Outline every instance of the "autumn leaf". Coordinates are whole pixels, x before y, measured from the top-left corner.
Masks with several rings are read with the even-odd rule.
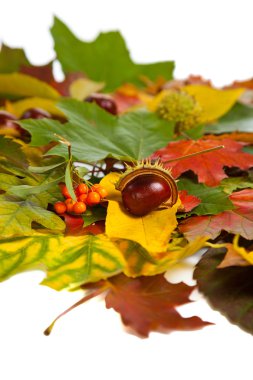
[[[201,200],[197,197],[193,195],[187,194],[189,193],[185,190],[181,190],[180,192],[179,190],[179,197],[182,204],[181,205],[179,209],[179,211],[185,212],[189,212],[201,203]]]
[[[253,332],[253,284],[252,280],[253,274],[253,266],[241,267],[231,267],[220,269],[217,268],[223,259],[226,250],[225,248],[217,249],[212,248],[207,251],[201,259],[194,272],[194,277],[197,281],[198,288],[204,295],[212,307],[220,312],[228,318],[230,322],[237,325],[246,331],[252,334]]]
[[[190,242],[198,236],[206,236],[214,239],[219,235],[222,230],[235,234],[239,234],[247,239],[253,239],[253,189],[244,189],[230,195],[230,199],[235,207],[233,210],[225,211],[216,215],[204,216],[195,216],[185,220],[180,224],[179,229]]]
[[[104,235],[64,236],[60,235],[38,234],[32,236],[0,240],[0,278],[2,281],[14,274],[30,269],[41,269],[47,272],[47,276],[41,283],[54,289],[59,290],[65,288],[72,288],[84,283],[96,281],[112,276],[122,271],[125,264],[124,258],[118,248]]]
[[[35,222],[49,229],[54,230],[63,231],[65,228],[65,223],[61,219],[61,218],[52,212],[48,211],[44,208],[28,200],[16,200],[6,196],[2,195],[0,197],[0,237],[5,238],[16,236],[26,236],[31,234],[35,231],[32,230],[32,222]]]
[[[172,232],[173,232],[177,225],[176,213],[180,203],[180,201],[170,208],[162,210],[154,211],[142,217],[135,217],[126,212],[121,204],[115,201],[109,201],[106,220],[106,234],[111,238],[116,238],[132,240],[138,243],[150,252],[162,252],[166,249],[168,241]]]
[[[248,177],[229,177],[231,178],[226,178],[220,183],[220,187],[222,187],[223,191],[229,194],[230,194],[236,190],[241,189],[249,188],[253,188],[253,181]]]
[[[35,66],[31,65],[26,65],[22,64],[19,69],[14,71],[19,71],[20,73],[25,74],[29,76],[31,76],[49,84],[51,84],[55,79],[54,80],[53,69],[53,62],[50,62],[44,65]]]
[[[234,266],[248,266],[253,264],[253,252],[250,252],[243,247],[240,247],[238,243],[239,241],[239,235],[236,235],[233,240],[233,243],[229,243],[221,244],[221,246],[223,245],[227,250],[226,254],[221,262],[217,267],[218,268],[224,268]],[[211,247],[216,248],[215,245],[217,244],[210,244]]]
[[[0,56],[0,73],[10,73],[19,71],[20,66],[23,65],[29,65],[29,62],[27,58],[23,49],[15,48],[11,48],[7,46],[4,44],[1,45]]]
[[[86,103],[75,100],[66,99],[59,102],[58,106],[70,120],[70,123],[62,124],[58,121],[46,119],[34,120],[23,120],[20,125],[31,133],[32,137],[31,146],[39,146],[47,144],[51,141],[58,141],[57,135],[62,136],[71,143],[73,158],[79,161],[91,162],[110,157],[128,161],[142,159],[148,156],[159,147],[165,146],[168,141],[172,139],[173,133],[173,125],[166,122],[160,119],[154,114],[143,111],[129,113],[118,118],[118,119],[94,104]],[[50,150],[50,154],[58,155],[67,158],[68,154],[67,147],[61,144]]]
[[[183,140],[169,143],[166,147],[159,150],[151,157],[156,158],[160,158],[165,167],[172,168],[172,174],[176,179],[183,173],[190,170],[197,174],[199,182],[204,183],[209,186],[218,186],[223,178],[228,178],[224,171],[224,167],[237,167],[241,169],[246,170],[253,166],[253,155],[242,151],[244,144],[239,142],[233,141],[228,139],[216,141],[214,140],[200,140],[195,141],[191,140]],[[221,144],[224,145],[224,148],[213,152],[206,153],[179,161],[177,161],[166,163],[167,161],[189,154],[198,152],[202,150],[213,148]]]
[[[59,93],[55,89],[44,82],[30,76],[24,74],[18,73],[12,73],[10,74],[0,74],[0,94],[13,96],[18,97],[38,97],[52,99],[56,99],[59,97]]]
[[[155,253],[149,252],[139,244],[130,240],[119,240],[115,242],[125,257],[126,265],[125,264],[124,274],[130,277],[143,276],[152,276],[158,274],[163,273],[185,258],[194,254],[202,248],[204,247],[207,239],[204,237],[200,237],[189,243],[186,243],[185,239],[181,238],[175,238],[170,241],[164,252]]]
[[[104,83],[102,82],[96,82],[86,78],[78,78],[70,84],[69,88],[70,96],[73,98],[81,101],[86,99],[88,96],[94,93],[100,92],[104,87]]]
[[[200,120],[200,124],[205,123],[211,122],[219,118],[228,112],[245,90],[243,88],[224,90],[215,89],[209,86],[197,85],[189,85],[184,87],[183,86],[183,90],[195,98],[200,105],[202,109]]]
[[[150,277],[140,277],[136,279],[130,279],[122,274],[109,279],[109,290],[105,298],[106,307],[115,309],[121,315],[122,321],[127,327],[131,328],[134,332],[143,337],[147,337],[151,331],[166,332],[177,330],[195,330],[210,324],[197,317],[184,318],[176,311],[175,307],[190,302],[189,296],[194,288],[183,283],[173,284],[166,281],[163,275],[158,275]]]
[[[253,133],[253,108],[239,103],[236,103],[232,109],[226,114],[217,122],[213,124],[206,126],[205,131],[207,133],[217,134],[233,132],[248,132]]]
[[[98,37],[93,42],[85,42],[77,39],[62,21],[55,17],[54,24],[51,30],[55,45],[55,51],[65,73],[74,72],[83,72],[92,80],[106,83],[105,91],[111,92],[121,85],[128,82],[133,83],[140,84],[140,79],[141,75],[145,76],[153,80],[159,76],[163,76],[167,79],[171,79],[174,66],[174,62],[161,62],[149,64],[135,64],[131,59],[124,40],[119,32],[100,33]]]

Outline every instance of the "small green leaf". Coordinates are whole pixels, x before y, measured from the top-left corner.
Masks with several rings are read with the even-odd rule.
[[[248,177],[229,177],[231,178],[226,178],[222,180],[220,185],[225,193],[230,194],[234,191],[238,189],[253,188],[253,181]]]
[[[86,227],[98,221],[105,220],[106,218],[106,210],[104,207],[98,206],[99,207],[94,207],[90,209],[87,209],[87,210],[83,216],[84,223],[84,227]]]
[[[77,199],[74,191],[72,177],[72,166],[71,161],[68,161],[65,172],[65,183],[68,191],[71,196],[71,198],[75,201],[77,201]]]
[[[178,183],[179,190],[187,190],[188,193],[197,197],[201,199],[201,203],[193,210],[191,214],[200,215],[216,214],[226,210],[230,210],[234,208],[234,207],[227,194],[223,191],[221,187],[208,187],[203,184],[195,183],[190,180],[185,178],[181,178]]]
[[[146,76],[153,81],[162,76],[168,80],[172,78],[172,74],[174,67],[174,63],[169,61],[143,65],[134,63],[131,59],[124,40],[120,33],[116,31],[98,34],[100,35],[92,42],[84,42],[76,38],[63,22],[56,17],[51,32],[54,40],[57,57],[61,64],[64,72],[83,72],[92,80],[106,83],[105,92],[111,92],[126,82],[140,84],[140,80],[141,76]]]

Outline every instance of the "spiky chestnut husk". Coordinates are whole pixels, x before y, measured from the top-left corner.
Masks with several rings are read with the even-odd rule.
[[[126,172],[121,177],[115,186],[117,190],[121,191],[123,206],[130,214],[137,216],[143,216],[161,207],[172,207],[177,202],[178,196],[178,191],[176,183],[169,170],[165,169],[160,162],[151,163],[150,161],[142,161],[142,162],[132,167],[128,166]]]
[[[177,127],[179,131],[186,130],[198,125],[200,120],[202,109],[198,102],[190,95],[188,93],[176,91],[171,90],[163,97],[158,105],[157,110],[158,115],[164,119],[176,122]]]

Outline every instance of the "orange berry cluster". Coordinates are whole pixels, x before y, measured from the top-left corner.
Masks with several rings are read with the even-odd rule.
[[[102,185],[96,184],[90,187],[84,183],[80,183],[75,189],[75,193],[78,201],[72,199],[65,184],[60,184],[61,192],[64,197],[65,197],[65,201],[59,201],[54,204],[54,211],[60,215],[65,213],[82,214],[86,212],[87,206],[91,207],[96,205],[100,203],[102,199],[108,195],[107,191]]]

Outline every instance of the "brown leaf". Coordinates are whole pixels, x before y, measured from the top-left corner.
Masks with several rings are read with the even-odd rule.
[[[247,266],[252,265],[244,259],[243,258],[234,247],[233,244],[229,243],[226,244],[227,251],[225,256],[218,266],[216,267],[219,268],[224,268],[234,266]]]
[[[194,288],[183,283],[173,284],[166,281],[163,275],[159,275],[148,277],[143,276],[135,279],[129,278],[123,275],[119,275],[109,279],[110,289],[106,296],[105,300],[107,308],[112,308],[121,314],[121,317],[124,324],[129,327],[142,337],[147,337],[151,331],[167,332],[175,330],[191,330],[198,329],[211,323],[202,321],[199,317],[195,317],[184,318],[176,311],[175,307],[190,302],[189,296]]]

